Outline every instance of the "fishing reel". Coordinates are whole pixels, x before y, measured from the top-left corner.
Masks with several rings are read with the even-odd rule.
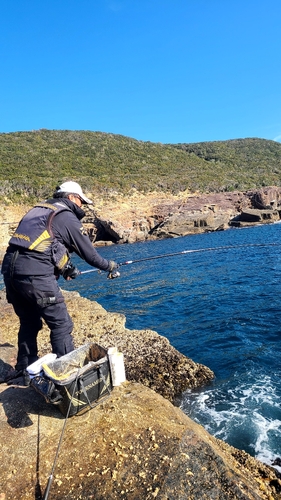
[[[119,266],[120,267],[117,263],[113,261],[109,261],[109,272],[107,276],[108,279],[114,279],[120,277],[120,272],[118,270]]]
[[[61,274],[65,280],[69,280],[74,279],[81,274],[81,273],[75,265],[69,260],[68,262],[63,269],[62,268]]]

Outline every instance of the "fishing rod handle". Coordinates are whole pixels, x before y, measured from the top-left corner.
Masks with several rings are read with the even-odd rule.
[[[42,498],[42,500],[47,500],[49,495],[50,490],[53,478],[53,475],[51,474],[48,480],[48,481],[44,494]]]

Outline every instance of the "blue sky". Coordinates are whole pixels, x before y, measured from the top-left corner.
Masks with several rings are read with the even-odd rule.
[[[0,45],[1,67],[0,92],[0,132],[30,131],[42,128],[97,131],[120,134],[144,141],[170,143],[212,141],[249,137],[257,137],[281,141],[281,0],[22,0],[0,0]]]

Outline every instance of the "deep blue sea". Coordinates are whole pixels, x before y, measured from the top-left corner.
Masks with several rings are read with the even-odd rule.
[[[211,368],[215,374],[215,380],[209,385],[194,391],[188,391],[182,395],[181,407],[184,412],[215,436],[271,465],[273,460],[281,454],[281,223],[184,237],[129,245],[116,245],[97,249],[106,258],[121,262],[192,250],[198,251],[125,265],[120,268],[121,278],[113,280],[106,279],[106,273],[90,272],[70,282],[60,282],[63,288],[79,291],[81,295],[99,302],[106,310],[123,313],[127,317],[126,326],[130,329],[151,329],[168,338],[171,344],[186,356]],[[82,271],[92,268],[76,257],[75,262]]]

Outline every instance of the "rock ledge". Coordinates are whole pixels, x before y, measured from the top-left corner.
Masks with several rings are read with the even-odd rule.
[[[171,402],[179,392],[209,382],[213,376],[211,370],[188,359],[173,348],[165,338],[150,330],[140,331],[125,329],[125,316],[107,312],[98,304],[82,298],[76,293],[65,293],[68,308],[75,322],[74,335],[76,346],[92,341],[105,346],[116,345],[125,355],[125,363],[128,381],[112,391],[110,397],[93,409],[80,416],[68,418],[48,499],[82,500],[107,500],[120,499],[133,500],[224,499],[281,500],[281,476],[276,470],[259,462],[242,451],[237,450],[212,437],[200,426],[191,420]],[[0,500],[40,500],[50,476],[63,426],[64,418],[55,406],[47,404],[44,399],[31,388],[0,384],[0,420],[2,459]],[[6,303],[2,292],[0,296],[1,342],[0,377],[15,362],[17,323],[10,305]],[[40,335],[40,356],[49,351],[48,332],[45,326]]]

